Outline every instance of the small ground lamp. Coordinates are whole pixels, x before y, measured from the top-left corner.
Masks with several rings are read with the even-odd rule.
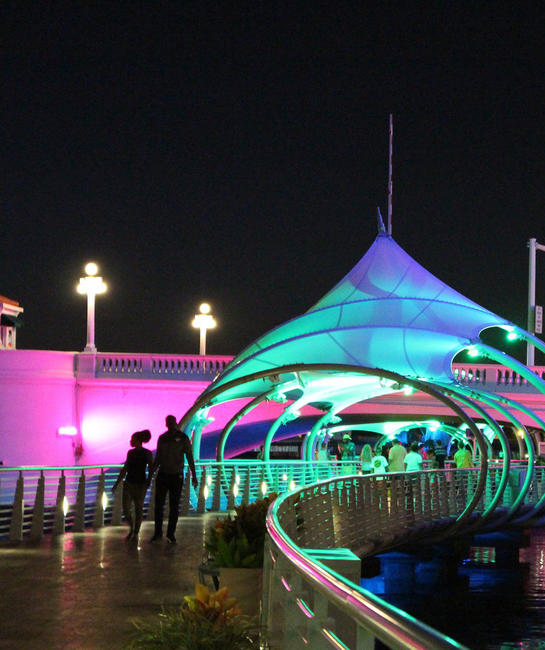
[[[208,303],[202,303],[199,308],[199,313],[195,315],[192,324],[193,327],[200,330],[200,341],[199,354],[203,357],[206,353],[206,333],[207,329],[215,328],[217,323],[212,315],[210,314],[211,308]]]
[[[95,263],[91,262],[85,266],[86,277],[80,278],[77,288],[78,293],[87,295],[87,341],[84,352],[96,353],[97,351],[95,344],[95,295],[106,292],[107,286],[103,281],[102,277],[96,275],[98,271],[98,267]]]

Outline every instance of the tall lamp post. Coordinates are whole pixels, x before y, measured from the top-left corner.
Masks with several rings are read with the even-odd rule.
[[[528,314],[527,329],[531,334],[542,333],[541,317],[542,313],[542,307],[536,305],[536,250],[545,251],[545,246],[537,243],[536,238],[532,238],[528,241],[529,255],[529,278],[528,301]],[[533,366],[535,362],[535,347],[531,344],[527,342],[527,366]]]
[[[202,303],[199,308],[199,313],[195,315],[192,324],[193,327],[200,330],[200,339],[199,354],[203,357],[206,353],[206,333],[207,329],[211,329],[216,327],[216,321],[210,312],[212,307],[207,303]]]
[[[80,278],[77,288],[78,293],[87,295],[87,341],[84,352],[94,353],[98,352],[95,345],[95,295],[106,292],[107,286],[103,281],[102,277],[96,275],[98,271],[98,267],[95,263],[91,262],[85,266],[86,277]]]

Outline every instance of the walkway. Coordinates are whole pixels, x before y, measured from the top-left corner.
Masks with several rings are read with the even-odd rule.
[[[207,527],[218,514],[180,518],[177,531],[178,544],[148,543],[153,531],[153,522],[144,522],[138,544],[124,541],[127,530],[125,526],[107,527],[94,532],[70,533],[56,537],[47,536],[39,543],[26,541],[16,545],[0,542],[0,567],[2,598],[0,613],[0,649],[34,649],[115,650],[124,646],[134,629],[130,621],[135,617],[154,617],[164,606],[175,606],[181,603],[184,595],[192,593],[197,579],[197,568],[201,560],[204,535]]]

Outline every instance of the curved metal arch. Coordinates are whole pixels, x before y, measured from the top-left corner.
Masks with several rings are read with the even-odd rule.
[[[277,391],[278,389],[274,388],[256,397],[243,407],[231,418],[222,431],[216,447],[216,462],[223,462],[224,458],[224,451],[228,436],[229,436],[233,428],[237,423],[241,419],[264,401],[270,400]],[[297,385],[284,389],[287,391],[289,390],[302,389],[296,382],[292,382]]]
[[[233,428],[244,416],[269,398],[274,391],[272,388],[271,391],[258,396],[252,400],[238,411],[235,414],[227,423],[221,433],[216,446],[216,462],[224,462],[224,451],[228,436]]]
[[[523,440],[526,446],[528,453],[528,470],[526,474],[525,480],[515,501],[512,505],[510,511],[513,516],[520,506],[529,489],[532,479],[533,470],[529,470],[534,467],[535,453],[534,446],[529,433],[524,425],[509,411],[497,401],[492,399],[489,396],[474,390],[470,392],[480,396],[476,398],[490,405],[501,413],[519,430],[523,432]]]
[[[545,382],[526,366],[509,355],[483,343],[480,342],[473,345],[477,350],[484,351],[484,356],[490,358],[507,367],[518,372],[523,377],[540,392],[545,394]],[[541,345],[543,348],[543,343]]]
[[[190,410],[185,415],[180,422],[180,428],[185,421],[189,421],[203,406],[210,406],[213,399],[222,393],[238,385],[272,375],[304,371],[333,371],[382,377],[389,379],[397,383],[404,384],[431,395],[442,402],[463,420],[475,435],[481,454],[481,464],[482,470],[479,474],[479,479],[477,487],[472,499],[456,520],[455,525],[459,525],[471,514],[481,497],[486,484],[487,453],[485,440],[478,428],[470,417],[455,402],[445,395],[430,382],[424,382],[406,377],[387,370],[358,367],[342,364],[294,364],[278,367],[273,370],[260,371],[218,387],[206,395],[201,395]]]
[[[455,395],[457,399],[478,413],[497,434],[504,454],[500,482],[495,494],[490,503],[481,516],[481,522],[491,517],[499,502],[502,498],[508,481],[511,456],[509,443],[505,433],[492,416],[473,399],[466,395],[462,388],[456,389],[449,388],[446,394],[451,394]],[[511,509],[508,514],[516,510]]]

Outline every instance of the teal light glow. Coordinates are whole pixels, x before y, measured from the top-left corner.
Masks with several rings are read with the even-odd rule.
[[[506,338],[510,341],[513,341],[519,338],[516,332],[512,331],[508,333]]]
[[[277,416],[264,441],[265,466],[268,462],[270,444],[278,429],[299,416],[316,416],[303,452],[308,460],[315,450],[314,441],[319,431],[331,423],[328,418],[338,417],[344,419],[344,411],[355,405],[399,390],[406,394],[422,390],[422,383],[432,386],[458,383],[452,372],[452,360],[464,349],[472,359],[480,356],[508,366],[545,394],[545,382],[524,365],[481,341],[481,331],[491,328],[503,328],[509,336],[532,342],[538,349],[545,351],[544,343],[512,323],[475,303],[444,283],[421,266],[386,233],[382,231],[355,267],[310,309],[266,333],[242,351],[206,389],[179,423],[191,431],[195,458],[199,459],[201,432],[211,421],[207,410],[217,405],[238,400],[250,400],[248,409],[241,408],[224,429],[216,454],[221,460],[227,435],[252,408],[271,401],[289,402],[283,420]],[[471,368],[467,375],[473,377]]]

